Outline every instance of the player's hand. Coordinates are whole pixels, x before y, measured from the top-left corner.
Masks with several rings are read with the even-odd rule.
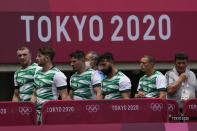
[[[181,73],[180,78],[183,82],[187,77],[185,72],[183,73]]]
[[[138,98],[144,98],[145,97],[145,93],[143,91],[139,91],[138,94]]]

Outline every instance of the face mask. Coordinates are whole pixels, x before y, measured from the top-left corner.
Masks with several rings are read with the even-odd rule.
[[[90,61],[85,61],[85,65],[89,68],[91,68]]]

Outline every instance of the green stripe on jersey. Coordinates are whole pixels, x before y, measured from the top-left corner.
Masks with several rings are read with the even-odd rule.
[[[56,98],[58,98],[57,94],[54,94],[53,91],[56,92],[57,92],[57,88],[54,87],[54,77],[57,72],[61,72],[60,70],[55,67],[52,68],[46,72],[42,72],[44,71],[41,69],[36,72],[35,79],[36,90],[37,100],[37,108],[38,110],[42,108],[41,107],[42,103],[43,103],[48,100],[56,100]]]
[[[145,97],[150,98],[158,98],[159,96],[159,92],[157,88],[156,87],[156,82],[157,78],[159,75],[163,75],[161,72],[157,71],[156,71],[149,77],[146,76],[148,75],[143,75],[145,76],[141,77],[139,81],[141,89],[139,90],[141,90],[145,93]]]
[[[92,91],[93,93],[93,88],[91,86],[91,77],[93,72],[94,74],[95,70],[91,69],[87,69],[86,71],[81,74],[79,74],[76,72],[71,76],[70,83],[71,88],[73,91],[74,98],[79,99],[94,99],[93,95]]]
[[[16,71],[14,75],[15,79],[15,81],[17,85],[19,88],[19,97],[20,101],[30,101],[31,97],[33,93],[34,85],[34,77],[36,69],[39,66],[35,63],[32,63],[30,66],[25,69],[21,69],[21,68]]]
[[[105,77],[102,81],[102,90],[104,97],[104,99],[117,99],[122,98],[121,91],[120,93],[119,86],[119,82],[122,77],[125,77],[125,75],[121,72],[120,71],[114,75],[111,79],[107,79],[107,77]]]

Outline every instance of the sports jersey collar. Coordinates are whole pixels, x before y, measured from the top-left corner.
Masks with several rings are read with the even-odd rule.
[[[111,80],[121,71],[118,70],[114,75],[113,77],[109,78],[108,79],[106,75],[105,77],[107,80]]]
[[[155,74],[157,71],[155,70],[153,74],[150,76],[148,78],[146,74],[145,76],[147,80],[152,79],[152,78]]]
[[[43,72],[43,67],[42,69],[42,73],[46,73],[56,67],[55,66],[54,64],[50,69],[45,72]]]
[[[24,71],[30,69],[28,68],[34,64],[32,61],[31,64],[24,69],[22,69],[22,66],[21,69],[22,70]]]
[[[91,68],[87,68],[85,71],[80,74],[77,72],[75,73],[79,76],[83,75],[86,71],[87,71],[91,69]],[[93,70],[94,69],[92,69],[92,70]]]

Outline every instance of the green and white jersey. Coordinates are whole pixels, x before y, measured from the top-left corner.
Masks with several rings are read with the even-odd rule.
[[[80,74],[77,73],[77,72],[72,75],[70,81],[71,90],[73,91],[73,99],[95,99],[95,95],[96,96],[94,92],[93,93],[93,88],[96,87],[101,86],[101,78],[98,72],[94,70],[89,68],[90,69],[88,69],[84,72]]]
[[[130,92],[131,90],[131,82],[129,78],[124,74],[122,72],[118,71],[113,77],[109,79],[106,76],[102,81],[102,90],[104,97],[104,99],[117,99],[122,98],[122,97],[121,93],[126,92]]]
[[[143,91],[145,93],[145,97],[148,98],[159,98],[159,91],[163,91],[161,90],[165,91],[167,86],[167,82],[165,77],[161,72],[157,71],[156,71],[149,77],[146,76],[148,75],[144,75],[144,76],[140,78],[138,86],[138,90],[137,88],[138,91]]]
[[[33,93],[34,87],[34,79],[35,71],[40,68],[36,63],[32,63],[31,65],[24,69],[20,68],[15,72],[14,77],[14,85],[16,89],[19,89],[19,97],[20,101],[30,101],[31,98]]]
[[[46,72],[42,72],[44,71],[41,69],[36,72],[35,77],[34,79],[36,88],[37,104],[37,110],[41,109],[41,105],[46,101],[51,100],[58,100],[59,94],[57,90],[65,89],[67,86],[67,79],[65,75],[57,68],[56,67],[52,67],[51,69]]]

